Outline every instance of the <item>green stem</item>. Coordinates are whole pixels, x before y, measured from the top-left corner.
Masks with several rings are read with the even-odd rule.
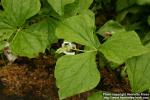
[[[125,72],[127,68],[126,65],[123,70],[123,72]]]
[[[14,39],[18,33],[19,32],[21,32],[19,31],[23,28],[22,27],[18,29],[13,33],[12,34],[9,38],[8,41],[9,42],[13,41]]]
[[[72,50],[84,52],[93,52],[98,50],[90,50],[90,51],[77,49],[72,49]]]
[[[126,71],[127,67],[125,66],[123,70],[121,72],[121,76],[124,77],[126,76]]]

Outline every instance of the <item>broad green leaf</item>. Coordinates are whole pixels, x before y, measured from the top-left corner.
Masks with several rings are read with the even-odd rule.
[[[124,21],[123,20],[126,16],[128,14],[128,10],[124,10],[126,11],[123,11],[117,14],[116,19],[118,22]]]
[[[0,27],[1,25],[0,32],[0,40],[4,41],[5,40],[9,41],[10,43],[11,48],[12,52],[16,55],[22,56],[26,56],[31,58],[37,56],[39,52],[44,52],[48,42],[48,34],[47,29],[48,31],[48,26],[47,22],[45,23],[42,22],[31,26],[28,28],[29,27],[24,28],[23,23],[24,25],[25,21],[39,12],[41,4],[40,5],[40,0],[2,0],[2,3],[4,10],[1,14],[0,19]]]
[[[61,17],[53,8],[47,1],[48,0],[41,0],[43,1],[42,4],[43,5],[45,5],[41,7],[39,14],[42,16],[44,15],[48,16],[52,16],[53,18],[60,19]]]
[[[79,0],[80,4],[79,2],[79,11],[83,11],[88,9],[92,3],[94,1],[92,0]]]
[[[130,7],[137,2],[135,1],[137,0],[117,0],[116,7],[116,11],[120,11],[126,8]]]
[[[72,3],[65,6],[64,11],[64,15],[66,18],[69,17],[76,15],[79,11],[79,0],[74,0],[76,1]]]
[[[132,92],[138,92],[140,93],[146,90],[150,89],[150,76],[149,78],[150,74],[149,72],[150,68],[150,62],[149,64],[150,58],[150,53],[149,53],[136,57],[134,57],[128,60],[127,61],[126,63],[127,71],[130,83],[132,90]]]
[[[97,46],[94,38],[94,34],[93,32],[95,28],[94,25],[94,18],[93,20],[90,16],[86,15],[76,15],[78,16],[74,16],[69,18],[65,20],[57,27],[56,32],[57,37],[60,38],[67,40],[67,41],[76,42],[80,44],[88,46],[95,49],[96,47],[97,49]]]
[[[142,43],[145,45],[150,42],[150,32],[146,33],[146,34],[142,40]]]
[[[141,5],[145,5],[150,4],[150,0],[137,0],[137,4]]]
[[[70,17],[81,13],[87,11],[85,10],[89,10],[88,9],[93,1],[94,0],[48,0],[49,3],[55,11],[56,12],[61,16],[66,17],[64,18],[69,17]]]
[[[31,17],[37,13],[40,9],[40,1],[38,0],[2,0],[1,3],[2,1],[2,5],[4,9],[4,10],[5,11],[1,12],[0,17],[0,42],[1,40],[0,44],[2,42],[4,42],[4,40],[11,42],[12,35],[14,35],[13,32],[14,34],[17,30],[17,28],[24,24],[25,20]]]
[[[81,14],[82,14],[86,12],[88,15],[90,13],[88,8],[89,8],[93,1],[94,0],[75,0],[75,2],[71,4],[69,4],[65,6],[65,11],[64,9],[65,13],[65,17],[69,17],[78,14],[76,13]]]
[[[110,20],[104,24],[97,32],[98,34],[104,36],[104,33],[107,32],[111,32],[112,34],[116,33],[120,31],[124,31],[123,25],[122,27],[118,22],[117,22],[113,20]]]
[[[47,26],[48,26],[46,21],[40,23],[38,23],[34,25],[30,26],[30,28],[26,29],[18,29],[14,38],[13,39],[12,43],[11,44],[11,48],[12,52],[16,55],[22,56],[26,56],[30,58],[32,58],[36,56],[39,56],[37,55],[41,52],[44,52],[48,44],[48,39]]]
[[[63,14],[64,16],[64,9],[65,5],[69,4],[74,2],[76,0],[47,0],[49,3],[58,14],[62,16]]]
[[[8,40],[11,36],[13,34],[13,30],[10,30],[10,31],[8,30],[5,31],[5,32],[2,32],[2,33],[0,32],[0,41],[5,41]],[[1,30],[0,30],[1,31]]]
[[[126,16],[128,13],[136,14],[140,12],[141,8],[142,7],[137,6],[133,6],[128,8],[127,9],[120,12],[118,14],[116,17],[116,20],[120,22],[123,21],[123,20]]]
[[[116,6],[117,4],[116,9],[116,11],[120,11],[128,7],[129,5],[128,4],[128,0],[117,0]]]
[[[8,41],[11,36],[15,30],[16,29],[11,26],[5,23],[0,19],[0,50],[2,50],[5,46],[5,41]]]
[[[5,23],[1,15],[0,17],[0,41],[8,40],[12,34],[16,29],[12,26],[7,23]]]
[[[49,44],[50,45],[53,43],[57,42],[58,39],[57,38],[55,34],[55,31],[57,26],[59,22],[56,20],[52,18],[49,18],[48,23],[48,30],[47,28],[48,32],[48,36]]]
[[[6,23],[12,26],[21,26],[25,21],[27,19],[33,16],[39,12],[40,8],[40,0],[2,0],[2,4],[4,9],[3,16],[5,20]]]
[[[95,58],[96,54],[96,52],[86,52],[88,53],[84,53],[76,55],[66,55],[62,57],[59,59],[58,60],[56,64],[55,75],[57,87],[59,88],[59,95],[60,99],[64,99],[64,98],[78,94],[89,90],[94,88],[99,83],[100,79],[100,74],[96,66]]]
[[[97,92],[93,93],[90,97],[89,95],[88,100],[103,100],[103,96],[102,92]]]
[[[137,22],[131,23],[125,26],[126,30],[130,31],[137,30],[141,30],[142,29],[140,20],[139,22]]]
[[[0,36],[5,35],[2,33],[8,33],[6,32],[11,33],[14,31],[16,30],[13,28],[16,28],[10,25],[8,24],[10,23],[6,23],[5,20],[4,21],[2,14],[0,17]]]
[[[0,41],[0,51],[5,47],[6,43],[5,41]]]
[[[111,37],[103,44],[102,44],[100,49],[99,49],[104,55],[108,60],[118,64],[122,64],[124,62],[129,58],[133,57],[134,56],[138,56],[142,54],[147,52],[147,50],[141,43],[140,39],[136,33],[137,32],[131,31],[121,31],[117,33],[116,33]]]
[[[150,52],[150,43],[149,41],[146,45],[146,46],[149,50]]]
[[[85,10],[79,13],[82,15],[89,15],[94,21],[95,19],[95,15],[93,11],[88,9],[89,10]]]

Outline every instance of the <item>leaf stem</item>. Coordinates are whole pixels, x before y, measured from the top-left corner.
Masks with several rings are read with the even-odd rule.
[[[87,51],[89,50],[84,50],[76,49],[72,49],[72,50],[84,52],[93,52],[98,50],[91,50]]]
[[[10,36],[9,41],[12,42],[15,38],[18,33],[19,33],[22,28],[21,26],[19,29],[18,29]]]

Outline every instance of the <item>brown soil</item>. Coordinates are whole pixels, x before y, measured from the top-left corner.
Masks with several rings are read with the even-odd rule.
[[[117,72],[116,70],[112,71],[109,71],[108,68],[103,68],[101,71],[102,76],[101,79],[101,83],[99,85],[99,89],[105,91],[116,93],[130,93],[131,91],[131,90],[128,79],[126,78],[128,77],[121,78],[120,73],[122,72]],[[116,69],[119,70],[119,69],[120,68]]]
[[[4,94],[7,96],[15,95],[19,97],[23,98],[23,100],[29,100],[24,98],[28,96],[28,95],[32,95],[32,99],[30,97],[30,100],[39,100],[38,97],[41,100],[59,100],[58,98],[58,94],[57,92],[58,90],[55,84],[54,72],[55,64],[56,61],[52,56],[48,55],[41,55],[37,58],[31,59],[21,57],[17,59],[14,63],[15,64],[8,65],[4,65],[4,63],[1,59],[0,62],[0,67],[1,65],[0,72],[0,78],[1,82],[3,85],[4,86],[1,91]],[[117,73],[116,75],[116,71],[112,72],[110,72],[107,68],[103,68],[102,70],[101,68],[101,81],[99,85],[94,89],[96,90],[100,90],[118,93],[123,92],[130,92],[130,88],[127,80],[125,79],[127,78],[121,79],[119,79]],[[87,100],[87,97],[95,90],[93,90],[86,92],[72,97],[65,99],[68,100]],[[8,99],[3,99],[6,100],[10,100]],[[9,99],[12,100],[14,99]]]
[[[33,96],[37,96],[45,98],[54,97],[52,98],[57,98],[57,89],[55,85],[55,80],[53,75],[55,60],[50,56],[45,56],[41,55],[39,58],[35,59],[19,58],[14,64],[2,66],[0,70],[0,74],[1,82],[2,82],[4,86],[3,91],[6,95],[10,95],[25,96],[28,94],[32,94]],[[2,65],[5,63],[1,62],[0,65]]]

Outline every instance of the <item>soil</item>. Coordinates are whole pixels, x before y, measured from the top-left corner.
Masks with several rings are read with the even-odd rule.
[[[55,83],[54,72],[55,65],[56,61],[53,56],[44,54],[41,54],[38,58],[30,59],[22,57],[19,57],[12,65],[6,64],[6,66],[4,62],[1,58],[0,61],[0,81],[1,85],[0,96],[1,100],[59,100],[58,97],[58,90]],[[109,71],[107,67],[103,68],[100,72],[101,74],[101,82],[95,89],[66,99],[67,100],[87,100],[87,97],[95,90],[100,90],[118,93],[125,92],[130,92],[130,86],[127,79],[126,78],[120,79],[117,70],[115,71]]]
[[[2,91],[5,95],[15,95],[24,98],[29,97],[29,95],[31,95],[35,97],[35,98],[34,98],[30,100],[35,100],[36,96],[37,97],[39,98],[45,99],[51,97],[52,97],[53,100],[58,97],[57,94],[57,89],[55,85],[55,81],[53,72],[54,70],[55,60],[50,56],[40,55],[38,58],[32,59],[25,58],[19,57],[13,64],[9,65],[10,64],[4,65],[5,64],[1,61],[3,60],[0,60],[1,63],[0,64],[1,65],[0,74],[1,82],[3,86]]]

